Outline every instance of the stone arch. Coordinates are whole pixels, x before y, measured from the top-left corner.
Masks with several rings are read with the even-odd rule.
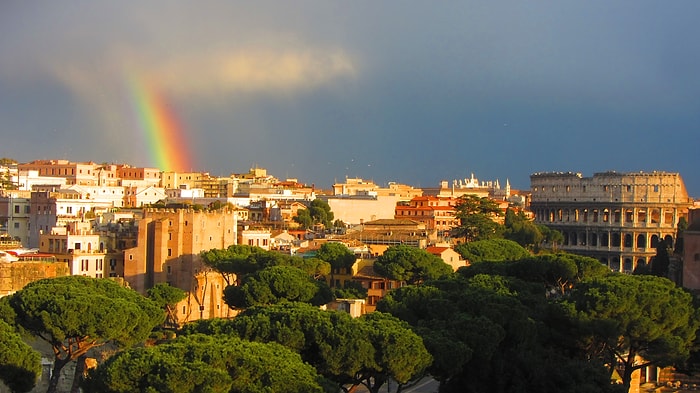
[[[632,258],[625,258],[624,260],[623,271],[626,272],[632,272],[633,268],[633,263]]]
[[[608,247],[610,242],[609,232],[605,232],[600,235],[600,243],[601,247]]]
[[[555,217],[555,212],[553,209],[548,211],[548,220],[549,222],[553,222]]]
[[[633,238],[631,234],[628,233],[624,235],[624,247],[631,248],[633,245]]]
[[[577,232],[571,232],[571,237],[570,242],[572,246],[574,246],[578,245],[578,236]]]
[[[674,239],[671,235],[667,235],[664,237],[664,241],[666,242],[667,247],[673,248],[674,244]]]
[[[658,224],[660,221],[660,209],[656,208],[654,208],[650,210],[650,222],[653,224]]]
[[[598,237],[597,233],[591,233],[590,238],[590,245],[593,246],[597,246],[598,244]]]
[[[639,234],[637,237],[637,242],[636,240],[637,248],[646,248],[646,235],[644,234]]]
[[[620,233],[616,233],[616,232],[611,234],[611,246],[614,247],[620,247],[621,241],[621,237]],[[618,262],[619,264],[619,259]]]
[[[616,272],[620,272],[620,258],[618,257],[612,257],[610,261],[610,269]]]
[[[635,268],[635,269],[639,268],[646,267],[646,262],[644,258],[639,258],[636,263]]]
[[[655,248],[658,246],[659,242],[659,236],[655,234],[651,236],[651,240],[650,243],[651,248]]]
[[[569,232],[564,231],[562,232],[563,238],[563,245],[566,246],[570,244],[569,236],[570,236]]]

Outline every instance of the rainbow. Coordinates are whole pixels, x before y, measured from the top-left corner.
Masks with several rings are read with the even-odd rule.
[[[131,105],[139,126],[145,138],[145,142],[148,148],[150,157],[150,164],[166,172],[185,172],[194,170],[191,153],[188,148],[188,142],[178,119],[165,97],[155,86],[146,83],[138,78],[132,77],[129,82],[129,93]]]

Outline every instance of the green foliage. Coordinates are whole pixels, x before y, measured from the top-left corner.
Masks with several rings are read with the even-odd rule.
[[[157,304],[163,308],[176,306],[176,304],[185,299],[187,295],[186,292],[179,288],[171,286],[166,283],[160,283],[147,290],[147,296]]]
[[[331,228],[333,224],[334,214],[333,214],[329,205],[326,201],[317,198],[312,201],[307,209],[299,210],[293,220],[301,225],[303,228],[308,229],[312,227],[316,224],[322,224],[326,228]]]
[[[698,312],[694,306],[692,296],[667,279],[653,276],[636,276],[612,274],[605,277],[583,282],[576,287],[569,300],[578,312],[577,316],[587,330],[591,340],[586,342],[587,347],[601,348],[604,355],[600,360],[609,364],[620,364],[623,385],[629,387],[632,372],[636,369],[644,367],[649,363],[635,361],[638,355],[647,361],[658,366],[666,366],[683,362],[688,356],[700,323]]]
[[[186,298],[187,296],[186,292],[179,288],[171,286],[166,283],[160,283],[147,290],[148,297],[166,311],[166,319],[165,324],[176,327],[179,325],[175,308],[178,303]]]
[[[296,256],[292,256],[273,251],[268,251],[258,247],[243,245],[233,245],[225,249],[214,249],[207,251],[203,251],[200,255],[203,261],[222,275],[228,285],[234,285],[234,274],[237,279],[237,283],[240,284],[245,276],[273,266],[293,266],[305,271],[308,274],[316,278],[327,275],[331,269],[329,263],[315,259],[306,259]]]
[[[128,346],[145,340],[153,328],[161,324],[164,319],[164,313],[156,303],[109,279],[95,279],[79,276],[67,276],[35,281],[27,285],[21,290],[10,296],[9,303],[16,315],[16,322],[27,332],[46,341],[52,345],[55,354],[54,369],[50,383],[49,392],[56,387],[61,369],[65,364],[83,355],[90,349],[110,342],[120,346]]]
[[[13,392],[28,392],[33,389],[41,372],[41,364],[40,354],[27,345],[17,333],[15,333],[12,327],[0,319],[0,379]]]
[[[256,305],[265,305],[274,304],[282,301],[305,302],[317,305],[325,304],[332,300],[332,295],[329,288],[324,282],[315,280],[302,270],[291,266],[273,266],[246,277],[240,286],[228,285],[224,291],[224,299],[229,306],[239,308],[246,308]]]
[[[668,244],[666,240],[660,240],[656,248],[656,255],[652,259],[650,263],[651,267],[650,273],[658,277],[668,277],[670,262],[670,254],[672,253],[672,249],[670,244]]]
[[[462,237],[468,242],[501,237],[504,227],[493,220],[496,218],[503,215],[503,213],[496,202],[486,197],[480,197],[476,195],[462,195],[456,206],[456,216],[460,221],[460,225],[452,231],[455,237]]]
[[[426,349],[421,338],[413,332],[408,324],[389,314],[378,312],[373,312],[360,317],[359,321],[363,323],[364,330],[375,351],[374,355],[376,368],[367,370],[364,378],[367,383],[370,378],[375,385],[390,378],[403,385],[418,376],[422,376],[427,367],[432,364],[432,357]]]
[[[374,270],[379,275],[393,280],[404,281],[410,284],[414,284],[421,283],[427,280],[432,280],[450,276],[453,272],[451,266],[447,264],[440,258],[427,252],[426,250],[405,245],[391,246],[380,256],[377,259],[374,264]]]
[[[334,287],[333,292],[334,298],[339,299],[363,299],[367,298],[368,290],[362,286],[362,284],[356,281],[348,281],[344,283],[343,287]]]
[[[388,312],[408,322],[422,338],[434,361],[427,371],[441,383],[440,392],[610,392],[616,391],[601,363],[585,361],[585,356],[570,343],[571,323],[568,318],[567,308],[559,306],[546,298],[540,286],[528,283],[516,277],[482,274],[478,274],[465,278],[433,281],[418,287],[409,285],[392,291],[379,302],[377,310]],[[483,263],[483,265],[505,266],[515,262]]]
[[[588,257],[564,253],[531,256],[514,261],[492,262],[479,262],[459,269],[458,273],[466,278],[484,274],[513,277],[527,282],[539,284],[549,294],[557,293],[564,296],[574,285],[585,279],[600,277],[610,274],[610,270],[595,259]]]
[[[145,348],[137,348],[117,354],[91,373],[84,386],[86,392],[123,393],[151,392],[156,393],[235,392],[248,393],[289,392],[323,392],[324,381],[311,366],[304,363],[298,355],[278,344],[266,344],[244,341],[231,336],[215,336],[191,335],[166,344]]]
[[[193,327],[188,324],[183,330],[183,334],[194,332],[230,334],[234,332],[244,339],[263,342],[276,342],[300,354],[303,360],[314,366],[323,375],[339,384],[351,383],[364,366],[373,362],[374,349],[364,336],[357,321],[344,312],[327,311],[305,304],[282,303],[277,305],[249,308],[232,320],[213,320],[200,322]]]
[[[471,263],[476,263],[486,261],[506,261],[523,259],[527,257],[531,254],[517,243],[511,240],[501,239],[491,239],[459,244],[454,248],[463,258]]]
[[[293,221],[299,224],[304,229],[309,229],[313,227],[314,221],[308,209],[301,209],[297,211],[297,215],[293,217]]]
[[[279,343],[301,355],[302,359],[315,367],[323,375],[336,383],[336,387],[364,384],[374,393],[390,378],[402,384],[421,375],[432,359],[423,345],[420,337],[413,333],[407,324],[389,315],[375,313],[355,319],[345,312],[327,311],[302,303],[283,303],[267,307],[252,307],[232,320],[212,320],[186,326],[183,330],[183,334],[205,333],[210,334],[237,334],[242,338],[254,341]]]
[[[322,244],[316,254],[316,257],[331,264],[331,269],[348,268],[353,266],[357,259],[353,252],[343,243],[335,242],[327,242]]]

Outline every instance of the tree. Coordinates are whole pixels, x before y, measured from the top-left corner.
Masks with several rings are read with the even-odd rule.
[[[346,281],[342,287],[334,287],[333,292],[334,298],[339,299],[363,299],[367,298],[368,289],[363,287],[361,283],[356,281]]]
[[[300,303],[283,303],[266,307],[253,307],[231,320],[217,320],[199,321],[184,328],[183,334],[203,333],[208,334],[236,334],[247,340],[279,343],[299,353],[304,361],[314,366],[323,375],[347,391],[360,384],[364,384],[372,392],[377,392],[390,378],[402,385],[415,378],[422,376],[431,359],[419,336],[412,332],[408,325],[387,314],[375,313],[354,319],[347,313],[336,311],[328,311]]]
[[[486,261],[503,261],[524,259],[528,257],[530,253],[517,243],[511,240],[503,239],[489,239],[459,244],[454,248],[463,258],[471,263],[476,263]]]
[[[446,277],[452,274],[452,268],[440,258],[427,252],[426,250],[405,245],[391,246],[374,262],[374,271],[381,276],[393,280],[404,281],[410,284],[415,284],[424,282],[424,281]]]
[[[171,286],[166,283],[160,283],[147,290],[148,297],[165,310],[166,314],[165,325],[177,328],[179,327],[179,322],[177,317],[177,313],[175,308],[178,303],[186,298],[187,296],[186,292],[179,288]]]
[[[273,251],[265,250],[259,247],[244,245],[233,245],[225,249],[214,249],[200,253],[204,262],[222,275],[228,285],[241,284],[244,277],[268,267],[277,266],[293,266],[303,270],[315,278],[327,275],[330,271],[330,264],[316,259],[307,259],[296,256],[292,256]]]
[[[493,220],[503,215],[503,213],[496,202],[486,197],[480,197],[476,195],[462,195],[456,205],[456,216],[460,221],[460,225],[453,230],[454,237],[463,237],[467,242],[495,238],[500,237],[504,227]]]
[[[586,342],[592,353],[599,351],[603,354],[602,360],[609,366],[611,374],[615,367],[619,366],[623,387],[629,389],[633,371],[653,364],[662,367],[680,363],[687,359],[700,322],[698,313],[693,304],[692,296],[667,279],[653,276],[612,274],[606,277],[584,282],[578,285],[573,292],[569,301],[575,308],[578,317],[589,333],[591,340]]]
[[[389,313],[408,322],[421,337],[434,360],[428,371],[440,384],[439,392],[528,392],[555,393],[611,392],[616,391],[600,362],[588,361],[571,343],[571,325],[565,308],[545,297],[540,285],[531,284],[514,277],[480,274],[471,277],[432,281],[420,286],[405,286],[389,292],[377,305],[377,310]],[[489,264],[506,265],[513,262]]]
[[[687,230],[689,225],[686,217],[680,217],[677,226],[676,240],[675,247],[673,253],[679,255],[683,255],[684,245],[684,238],[683,233]]]
[[[67,276],[35,281],[27,285],[21,290],[10,296],[9,303],[16,315],[15,323],[31,334],[49,343],[52,347],[55,355],[53,368],[47,392],[52,393],[56,391],[62,368],[71,361],[78,360],[75,372],[72,391],[77,392],[79,381],[83,372],[86,353],[91,349],[109,343],[113,343],[119,346],[128,346],[145,340],[153,328],[161,324],[164,319],[164,314],[157,304],[133,291],[109,279],[95,279],[79,276]]]
[[[256,305],[265,305],[274,304],[282,301],[305,302],[317,305],[327,304],[332,298],[331,291],[325,283],[312,278],[305,272],[295,267],[289,266],[272,266],[245,278],[241,286],[227,286],[224,290],[224,300],[229,306],[239,308],[246,308]]]
[[[41,361],[40,354],[27,345],[11,326],[0,319],[0,380],[13,392],[28,392],[33,389],[41,372]]]
[[[650,263],[651,265],[650,271],[652,275],[659,277],[668,277],[669,268],[670,264],[670,256],[672,249],[670,245],[665,240],[660,240],[656,248],[656,255],[652,259]]]
[[[297,211],[297,215],[293,216],[293,221],[299,224],[304,229],[309,229],[313,227],[314,221],[309,210],[307,209],[301,209]]]
[[[330,284],[331,288],[335,286],[334,276],[336,272],[340,271],[342,269],[349,269],[354,265],[357,259],[353,252],[343,243],[335,242],[327,242],[322,244],[316,254],[316,257],[329,263],[331,267],[330,276],[331,274]]]
[[[334,216],[328,203],[321,199],[317,198],[310,202],[309,208],[299,210],[293,220],[301,225],[306,229],[310,228],[316,224],[321,224],[326,228],[331,228],[333,222]]]
[[[371,393],[378,393],[381,387],[390,380],[396,381],[399,385],[397,390],[412,380],[422,378],[426,369],[432,362],[432,357],[424,346],[422,338],[413,332],[408,324],[388,314],[376,311],[360,317],[365,334],[374,349],[374,367],[365,367],[363,371],[358,377]]]
[[[232,245],[225,249],[214,249],[201,252],[200,255],[204,263],[211,267],[222,275],[227,285],[234,285],[234,274],[239,281],[244,275],[260,270],[266,266],[260,266],[256,256],[266,251],[261,248],[245,245]]]
[[[238,392],[244,393],[293,392],[302,393],[309,392],[322,393],[327,384],[310,365],[305,364],[299,355],[276,343],[267,344],[245,341],[233,336],[208,336],[199,334],[179,338],[172,342],[151,347],[140,347],[119,353],[91,372],[84,386],[87,393],[137,393],[141,392],[184,393],[210,392],[215,393]]]

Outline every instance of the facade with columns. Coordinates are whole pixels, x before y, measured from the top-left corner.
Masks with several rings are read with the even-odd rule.
[[[560,172],[534,173],[531,177],[531,190],[532,194],[531,209],[535,217],[535,222],[559,231],[564,235],[564,243],[561,247],[564,251],[594,257],[615,271],[632,272],[639,264],[648,264],[656,254],[656,246],[664,239],[671,247],[676,243],[677,225],[682,216],[687,219],[689,209],[693,204],[687,193],[683,180],[678,173],[654,172],[626,173],[610,172],[596,173],[591,177],[583,177],[580,173]]]

